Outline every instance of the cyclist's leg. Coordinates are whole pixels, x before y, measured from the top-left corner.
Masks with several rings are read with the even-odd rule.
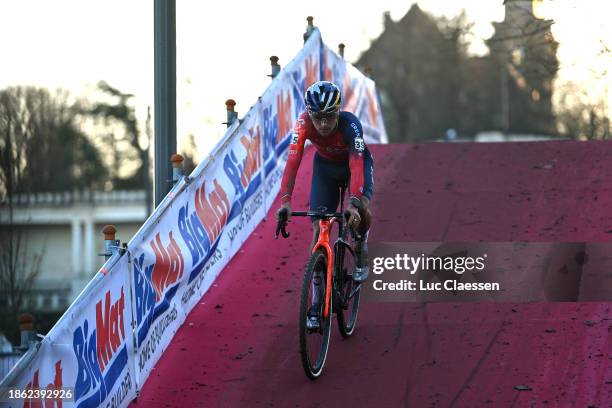
[[[337,183],[336,166],[315,154],[313,161],[313,172],[310,197],[310,211],[316,211],[324,207],[329,211],[335,211],[338,206],[340,197]],[[311,291],[313,292],[312,305],[308,314],[310,318],[317,319],[323,300],[323,291],[324,287],[321,274],[317,273],[313,278]],[[318,240],[319,232],[319,220],[313,218],[313,236],[309,251],[310,254]],[[316,327],[316,323],[310,322],[310,327]]]
[[[361,221],[357,229],[357,231],[361,239],[358,239],[355,244],[356,262],[356,269],[354,275],[354,280],[358,282],[362,282],[366,280],[369,274],[368,261],[368,254],[367,241],[372,221],[372,215],[370,209],[370,202],[372,197],[374,180],[373,179],[373,157],[367,148],[364,155],[364,191],[362,199],[363,206],[359,210]]]
[[[373,158],[368,148],[366,148],[364,156],[364,191],[362,201],[364,205],[360,210],[361,222],[357,230],[360,235],[366,236],[372,224],[372,215],[370,209],[370,203],[372,198],[374,187],[374,183],[373,170],[374,172]]]
[[[339,193],[339,187],[338,180],[343,175],[339,173],[342,171],[342,167],[326,160],[315,153],[313,161],[313,171],[309,206],[311,211],[316,211],[323,207],[330,211],[336,211],[340,200]],[[318,240],[319,230],[319,220],[312,218],[313,228],[313,236],[309,251],[310,253]]]

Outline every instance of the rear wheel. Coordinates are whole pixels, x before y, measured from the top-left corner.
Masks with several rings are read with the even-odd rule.
[[[330,301],[330,309],[327,318],[323,316],[325,301],[325,296],[327,277],[327,257],[324,251],[320,248],[311,257],[307,265],[304,277],[300,302],[299,321],[299,328],[300,350],[302,364],[305,372],[308,377],[313,380],[317,378],[321,375],[326,359],[330,338],[331,328],[332,302]],[[319,327],[316,331],[308,328],[307,323],[309,318],[308,313],[312,312],[313,300],[318,300],[319,305],[318,309],[319,313]]]
[[[353,274],[356,266],[354,253],[342,245],[339,245],[336,256],[337,268],[336,274],[338,278],[338,301],[336,306],[336,310],[340,334],[345,338],[351,336],[355,329],[359,307],[360,297],[360,289],[359,285],[353,282]]]

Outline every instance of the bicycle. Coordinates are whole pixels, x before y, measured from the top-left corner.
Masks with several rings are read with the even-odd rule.
[[[355,268],[355,253],[349,241],[349,230],[353,239],[359,238],[347,224],[349,212],[328,212],[323,208],[319,211],[292,211],[291,215],[313,217],[319,220],[319,237],[307,264],[302,287],[299,314],[299,333],[301,362],[307,377],[314,381],[321,375],[327,355],[331,331],[331,314],[336,313],[340,333],[344,339],[350,337],[354,332],[358,313],[360,296],[360,284],[353,282],[352,275]],[[323,293],[323,302],[318,303],[319,329],[308,328],[309,311],[316,310],[317,305],[313,303],[313,295],[319,289],[318,300]],[[290,235],[286,230],[287,222],[280,220],[277,225],[275,236],[276,240],[280,232],[285,239]],[[330,244],[330,236],[334,222],[339,224],[338,236],[332,248]],[[343,208],[344,186],[340,194],[341,199],[340,208]]]

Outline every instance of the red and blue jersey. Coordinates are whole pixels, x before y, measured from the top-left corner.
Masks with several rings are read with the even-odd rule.
[[[320,156],[332,162],[344,163],[348,162],[350,170],[350,182],[349,191],[350,195],[360,198],[364,192],[364,155],[366,148],[363,137],[362,125],[357,117],[349,112],[343,111],[339,113],[338,126],[332,134],[324,137],[318,133],[307,112],[302,113],[296,123],[293,132],[287,161],[281,184],[281,202],[290,202],[298,169],[301,161],[306,140],[310,140]]]

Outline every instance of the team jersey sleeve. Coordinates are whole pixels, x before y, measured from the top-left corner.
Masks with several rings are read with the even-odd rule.
[[[296,176],[301,162],[306,138],[306,133],[305,122],[302,116],[296,122],[291,138],[287,162],[285,167],[281,184],[281,203],[291,202],[292,195],[295,183]]]
[[[349,165],[351,177],[350,178],[350,195],[359,198],[363,197],[364,189],[364,155],[366,147],[363,137],[362,124],[355,115],[345,112],[345,119],[343,127],[343,133],[345,140],[349,147]]]

